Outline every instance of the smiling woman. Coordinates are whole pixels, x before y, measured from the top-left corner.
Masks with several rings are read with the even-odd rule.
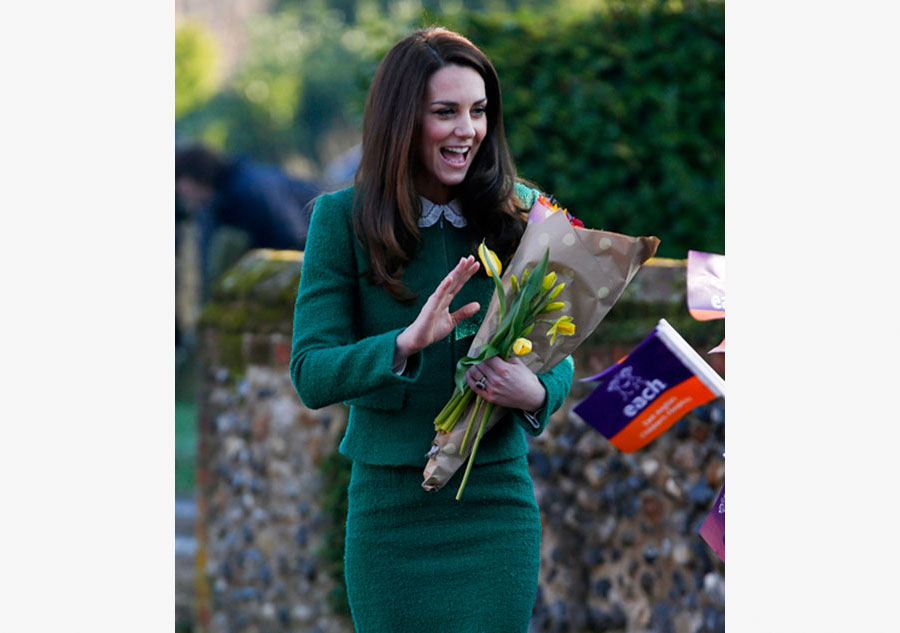
[[[477,248],[482,241],[497,254],[496,270],[506,265],[518,245],[537,192],[518,179],[504,136],[499,80],[490,61],[468,39],[439,27],[405,37],[385,55],[371,84],[364,117],[361,163],[353,187],[318,198],[312,216],[295,310],[291,376],[302,401],[312,409],[343,401],[351,405],[347,429],[339,450],[353,460],[346,527],[345,571],[348,595],[356,632],[525,633],[536,598],[542,528],[526,457],[526,434],[537,435],[568,394],[573,372],[570,360],[538,376],[517,359],[484,367],[487,401],[501,393],[509,413],[482,439],[464,501],[454,501],[454,484],[435,491],[424,490],[422,472],[434,434],[433,420],[453,391],[456,362],[467,353],[494,290],[492,279],[478,272]]]
[[[449,65],[442,68],[431,76],[428,82],[427,106],[421,124],[421,141],[420,150],[423,169],[417,173],[416,186],[421,195],[435,202],[444,204],[450,201],[453,186],[462,183],[487,131],[485,85],[480,75],[471,68],[457,65]]]

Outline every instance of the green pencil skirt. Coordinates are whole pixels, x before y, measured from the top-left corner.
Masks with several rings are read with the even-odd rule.
[[[346,530],[345,570],[347,590],[356,633],[526,633],[536,598],[540,557],[541,525],[526,456],[510,460],[474,466],[460,501],[454,500],[464,468],[440,491],[428,492],[422,488],[422,468],[374,466],[354,461],[348,493],[349,503]]]

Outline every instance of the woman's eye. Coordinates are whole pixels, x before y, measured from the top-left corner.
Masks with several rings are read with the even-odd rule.
[[[439,116],[449,116],[453,114],[453,110],[450,108],[444,108],[434,112]]]
[[[478,107],[473,110],[473,114],[476,116],[483,116],[486,112],[486,108],[484,107]]]

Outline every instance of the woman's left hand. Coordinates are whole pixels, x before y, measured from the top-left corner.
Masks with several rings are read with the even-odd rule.
[[[468,369],[465,376],[468,385],[476,394],[488,401],[500,406],[528,411],[534,411],[543,405],[546,395],[546,390],[535,374],[517,358],[513,357],[507,362],[498,357],[492,357]],[[483,377],[484,388],[479,388],[477,381]]]

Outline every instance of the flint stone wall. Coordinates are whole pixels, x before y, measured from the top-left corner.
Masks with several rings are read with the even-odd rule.
[[[337,405],[313,411],[305,408],[294,392],[288,374],[293,305],[303,254],[289,251],[251,251],[224,277],[200,319],[201,384],[198,402],[197,507],[198,537],[196,609],[198,629],[217,633],[352,632],[340,578],[340,546],[334,535],[342,533],[346,464],[334,455],[346,424],[346,407]],[[598,372],[629,352],[663,316],[723,375],[724,355],[704,355],[724,337],[724,322],[694,322],[685,309],[685,261],[650,260],[591,339],[577,351],[573,392],[540,437],[531,439],[529,461],[543,528],[540,581],[530,632],[599,631],[702,633],[724,630],[724,565],[696,533],[724,482],[724,403],[720,400],[694,411],[641,451],[625,456],[570,412],[592,389],[576,379]]]

